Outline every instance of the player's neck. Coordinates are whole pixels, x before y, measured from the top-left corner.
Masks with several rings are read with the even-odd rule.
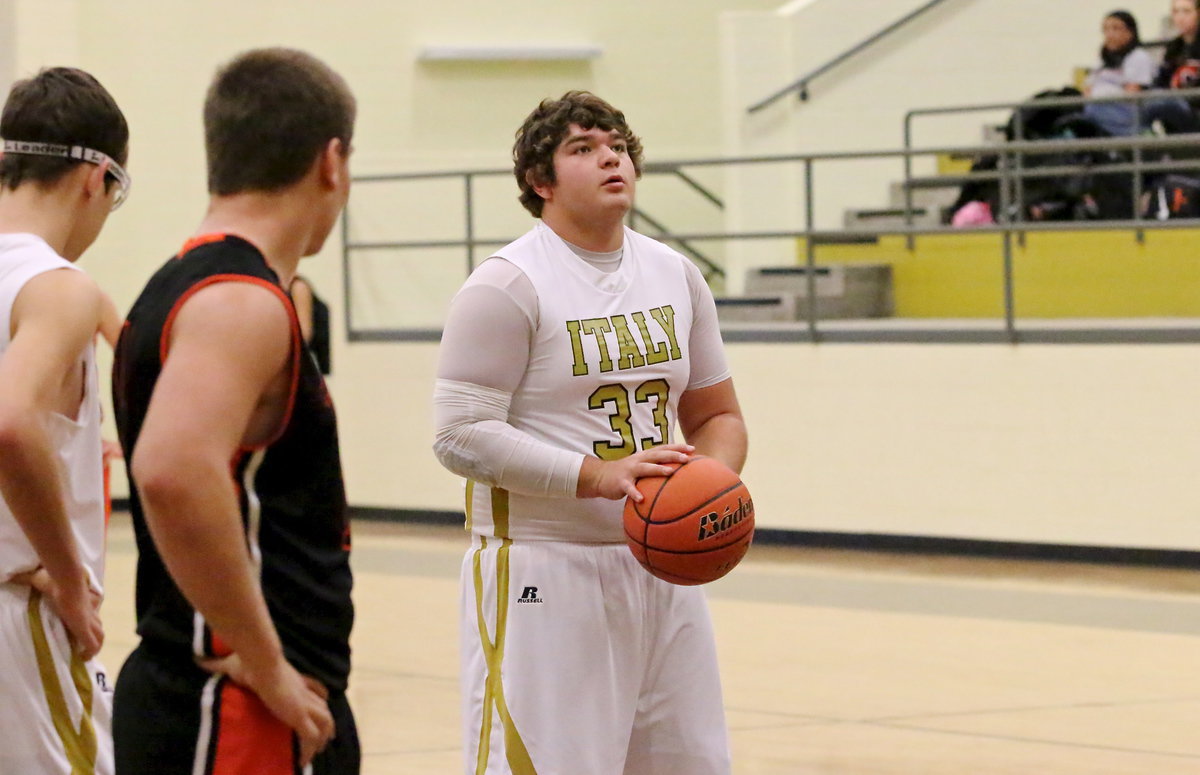
[[[235,235],[248,241],[262,252],[267,263],[278,276],[281,283],[286,286],[295,275],[300,260],[307,252],[312,240],[311,219],[306,217],[304,208],[295,197],[284,194],[253,192],[211,198],[208,211],[197,230],[196,235],[219,233]]]
[[[0,195],[0,234],[23,233],[33,234],[43,239],[59,256],[63,256],[77,217],[70,192],[56,187],[47,189],[32,185],[26,185],[14,190],[4,190]]]
[[[567,214],[547,208],[543,211],[542,220],[562,239],[585,250],[597,253],[606,253],[618,250],[623,246],[624,232],[623,218],[619,217],[584,219],[572,218]]]

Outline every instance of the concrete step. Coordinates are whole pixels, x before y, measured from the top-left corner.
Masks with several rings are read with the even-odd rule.
[[[870,318],[891,316],[895,310],[892,286],[892,269],[889,264],[819,264],[812,269],[817,317],[825,319]],[[807,319],[809,306],[808,281],[808,266],[782,266],[778,267],[757,267],[747,271],[745,286],[747,297],[772,297],[789,295],[793,297],[795,319]]]
[[[906,217],[904,208],[886,208],[881,209],[847,210],[844,214],[844,229],[861,231],[883,231],[891,229],[902,229],[906,227]],[[943,224],[941,207],[923,207],[912,209],[912,226],[917,227],[936,227]]]
[[[950,206],[957,198],[960,191],[956,188],[924,188],[912,187],[912,206],[923,208],[944,208]],[[889,205],[893,208],[903,208],[905,204],[905,187],[903,181],[897,181],[890,184],[889,189]]]
[[[719,322],[789,322],[797,320],[796,295],[789,293],[777,294],[754,294],[732,297],[719,296],[714,298]]]

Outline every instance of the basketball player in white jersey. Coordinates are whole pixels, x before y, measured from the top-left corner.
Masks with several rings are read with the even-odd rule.
[[[97,285],[73,264],[97,237],[110,212],[124,200],[130,182],[122,167],[128,153],[128,127],[111,95],[90,74],[71,68],[52,68],[13,86],[0,119],[4,153],[0,160],[0,495],[0,767],[0,772],[75,775],[112,772],[111,687],[95,657],[104,639],[98,609],[102,593],[105,527],[98,385],[93,343],[109,304]]]
[[[625,545],[621,516],[624,497],[639,498],[634,481],[701,453],[741,470],[748,439],[723,352],[712,296],[697,268],[677,252],[623,226],[640,172],[641,146],[620,112],[588,92],[571,92],[540,104],[517,133],[514,170],[525,207],[539,220],[532,230],[479,265],[451,304],[442,340],[435,393],[436,452],[443,465],[468,479],[466,507],[473,542],[462,567],[462,654],[465,772],[558,775],[722,775],[731,769],[712,629],[702,589],[669,585],[644,571]]]

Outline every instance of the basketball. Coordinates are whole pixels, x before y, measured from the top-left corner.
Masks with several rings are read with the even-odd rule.
[[[715,458],[695,457],[685,463],[673,465],[674,470],[664,476],[644,477],[636,483],[645,500],[639,503],[627,497],[623,515],[625,535],[632,554],[653,576],[678,585],[696,585],[713,581],[725,575],[739,563],[751,545],[754,529],[754,506],[748,490],[737,474]]]

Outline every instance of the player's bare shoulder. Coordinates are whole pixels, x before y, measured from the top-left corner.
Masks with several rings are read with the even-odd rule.
[[[172,347],[180,338],[203,339],[231,352],[242,349],[260,350],[263,357],[277,356],[280,366],[292,346],[293,324],[285,294],[278,286],[265,282],[226,281],[209,284],[188,296],[179,307],[166,334]]]
[[[255,447],[276,434],[285,415],[296,366],[299,337],[296,319],[282,290],[274,284],[264,281],[227,281],[210,284],[195,292],[184,301],[165,335],[168,342],[168,356],[164,366],[164,376],[176,365],[189,374],[202,369],[222,389],[244,395],[254,405],[241,443]]]
[[[97,330],[102,310],[104,294],[94,280],[84,272],[69,267],[42,272],[27,281],[14,300],[10,320],[10,335],[16,335],[22,329],[35,324],[40,328],[50,327],[60,334],[76,333],[86,338]]]

